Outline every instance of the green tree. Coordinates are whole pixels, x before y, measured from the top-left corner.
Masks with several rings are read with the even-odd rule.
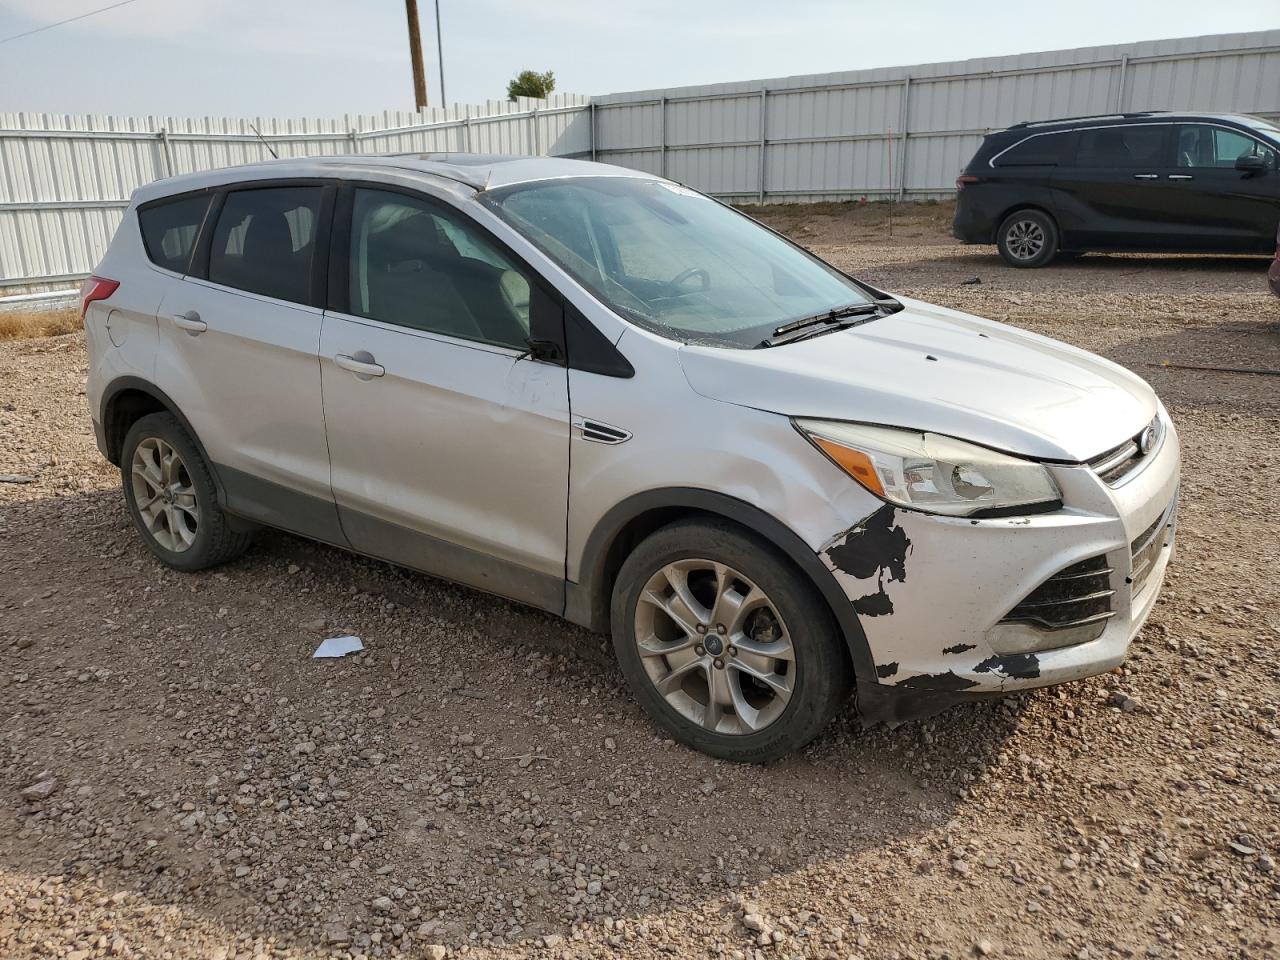
[[[531,70],[523,70],[514,79],[509,82],[507,90],[509,100],[513,101],[520,97],[543,99],[547,98],[555,88],[555,80],[553,72],[549,71],[541,73]]]

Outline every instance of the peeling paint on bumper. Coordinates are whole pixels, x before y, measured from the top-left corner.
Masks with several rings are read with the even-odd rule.
[[[819,553],[859,613],[879,676],[859,679],[859,703],[865,719],[899,719],[931,713],[959,699],[1024,690],[1074,680],[1109,671],[1124,660],[1130,644],[1155,604],[1173,548],[1173,510],[1179,480],[1180,456],[1177,434],[1171,425],[1160,448],[1140,470],[1116,487],[1107,486],[1087,466],[1051,466],[1065,500],[1063,508],[1050,514],[982,520],[936,516],[887,507],[830,540]],[[987,634],[1009,611],[1049,577],[1072,565],[1102,555],[1110,569],[1113,615],[1097,639],[1049,650],[1010,654],[992,648]],[[1167,514],[1169,521],[1149,575],[1135,594],[1130,583],[1133,541]]]

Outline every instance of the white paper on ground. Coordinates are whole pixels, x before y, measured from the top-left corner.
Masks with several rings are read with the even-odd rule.
[[[348,635],[325,639],[314,652],[313,658],[340,658],[350,653],[358,652],[364,649],[362,642],[359,637]]]

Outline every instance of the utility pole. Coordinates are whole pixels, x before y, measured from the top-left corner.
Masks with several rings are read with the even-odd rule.
[[[427,93],[417,6],[417,0],[406,0],[410,53],[412,63],[416,111],[423,111],[427,106]]]
[[[447,108],[448,105],[445,93],[445,81],[443,61],[442,42],[440,19],[440,0],[435,0],[436,32],[439,69],[440,87],[440,95],[441,105]]]

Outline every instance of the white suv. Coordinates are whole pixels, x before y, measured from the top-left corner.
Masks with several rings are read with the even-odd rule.
[[[290,160],[177,178],[139,189],[83,298],[91,367],[88,395],[101,452],[121,469],[126,503],[148,547],[166,564],[189,572],[234,558],[266,524],[531,604],[612,636],[620,664],[640,703],[678,740],[720,757],[761,762],[799,747],[820,732],[855,686],[864,721],[917,717],[962,699],[1072,680],[1114,668],[1153,605],[1172,549],[1180,449],[1169,417],[1144,381],[1107,360],[1018,329],[883,293],[848,277],[733,209],[679,185],[631,170],[559,159],[418,155]]]

